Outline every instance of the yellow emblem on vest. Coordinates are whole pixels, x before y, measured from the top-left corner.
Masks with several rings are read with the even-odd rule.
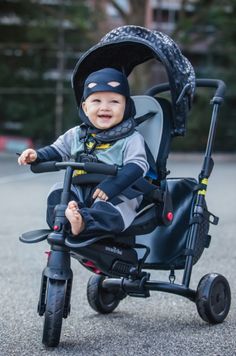
[[[84,174],[88,173],[87,172],[83,170],[74,170],[73,175],[73,177],[78,176]]]
[[[111,145],[110,143],[102,143],[98,145],[97,144],[96,149],[102,149],[100,150],[107,149],[112,146]],[[92,149],[96,144],[95,142],[87,142],[86,145],[88,149]]]

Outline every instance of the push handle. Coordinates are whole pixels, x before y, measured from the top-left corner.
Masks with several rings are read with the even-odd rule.
[[[72,161],[65,162],[49,161],[47,162],[43,162],[35,164],[31,164],[31,171],[34,173],[41,173],[57,171],[70,167],[74,169],[77,169],[84,170],[88,173],[95,173],[109,175],[116,175],[117,173],[117,166],[113,165],[103,164],[105,163],[87,162],[83,163],[79,162],[70,162]]]
[[[225,94],[226,88],[224,81],[216,79],[196,79],[196,85],[197,87],[216,88],[216,90],[213,98],[211,102],[214,104],[214,103],[218,103],[219,104],[223,102]],[[154,86],[148,90],[147,90],[145,94],[147,95],[154,96],[161,93],[165,92],[170,91],[170,84],[168,83],[163,83]]]
[[[216,88],[215,94],[211,101],[214,105],[214,103],[219,104],[223,102],[225,94],[226,88],[224,81],[216,79],[197,79],[196,82],[196,86],[199,87],[207,87]]]

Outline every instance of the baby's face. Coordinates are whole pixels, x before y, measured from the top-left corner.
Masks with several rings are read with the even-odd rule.
[[[89,96],[82,104],[82,107],[86,115],[90,121],[96,128],[104,130],[108,129],[118,124],[122,121],[124,114],[126,102],[126,98],[122,95],[117,93],[111,92],[95,92]]]

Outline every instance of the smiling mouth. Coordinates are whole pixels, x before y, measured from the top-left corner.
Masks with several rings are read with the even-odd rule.
[[[110,115],[98,115],[99,118],[104,119],[110,119],[113,117]]]

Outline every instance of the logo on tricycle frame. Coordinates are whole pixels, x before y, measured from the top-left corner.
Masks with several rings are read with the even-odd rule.
[[[113,246],[114,247],[106,246],[105,245],[105,250],[109,252],[116,253],[114,254],[122,255],[123,253],[123,251],[122,250],[118,248]]]

